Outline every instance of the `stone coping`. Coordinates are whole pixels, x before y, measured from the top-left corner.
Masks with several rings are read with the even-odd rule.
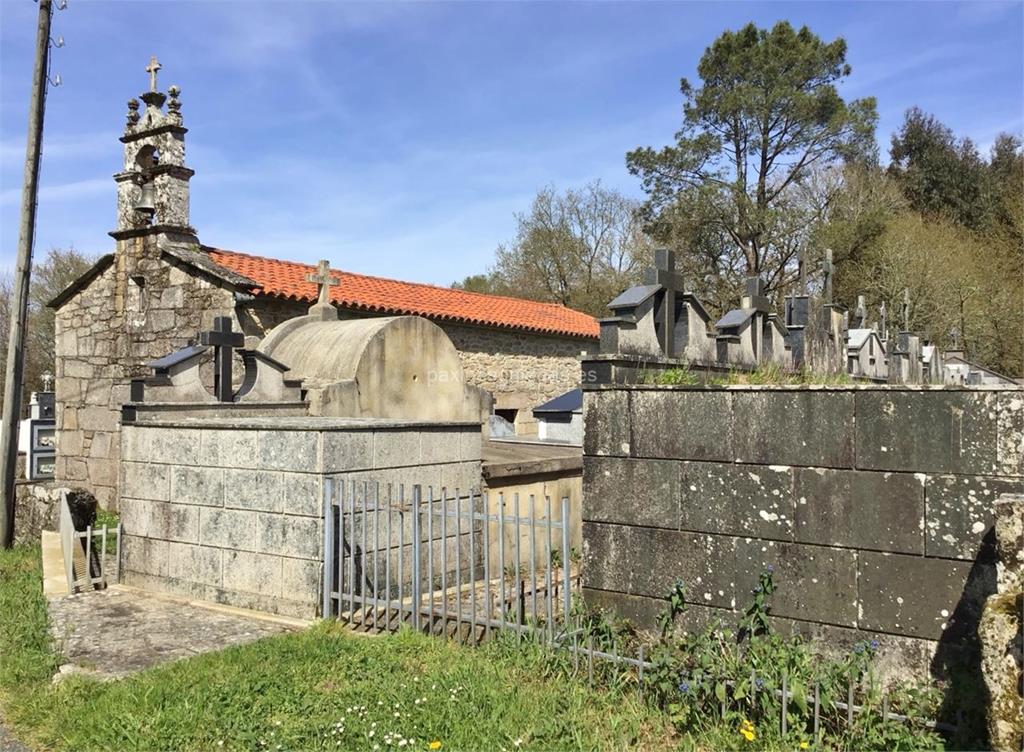
[[[420,428],[470,428],[479,429],[480,424],[472,421],[434,421],[370,418],[310,417],[262,417],[250,416],[228,417],[224,416],[188,417],[183,416],[158,420],[142,418],[131,424],[136,427],[155,428],[193,428],[294,431],[327,431],[382,430]]]
[[[872,383],[837,384],[782,384],[760,385],[741,384],[725,385],[669,385],[647,384],[590,384],[584,383],[581,388],[588,392],[613,391],[694,391],[698,392],[747,391],[833,391],[837,392],[854,391],[943,392],[1024,392],[1024,385],[896,385]]]

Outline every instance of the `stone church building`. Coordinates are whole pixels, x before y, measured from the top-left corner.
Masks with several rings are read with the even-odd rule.
[[[317,297],[317,284],[307,279],[316,268],[302,263],[268,258],[202,245],[189,219],[189,182],[195,173],[185,163],[185,137],[179,87],[157,90],[155,58],[150,65],[150,90],[128,103],[127,123],[123,134],[124,168],[114,176],[117,193],[115,248],[49,304],[56,309],[57,480],[91,489],[106,508],[117,500],[120,423],[120,407],[129,400],[130,380],[152,374],[146,364],[184,346],[211,327],[215,316],[231,316],[235,327],[256,340],[282,321],[304,313]],[[342,318],[408,314],[425,317],[441,327],[457,348],[466,381],[493,394],[495,412],[513,422],[519,434],[536,432],[532,408],[579,385],[581,354],[597,352],[598,324],[593,317],[558,305],[475,293],[333,270],[330,297]]]

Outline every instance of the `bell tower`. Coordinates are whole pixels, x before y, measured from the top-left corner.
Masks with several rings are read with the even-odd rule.
[[[162,66],[153,56],[146,70],[150,76],[150,87],[139,99],[129,99],[126,127],[120,140],[124,145],[124,169],[113,177],[117,186],[117,228],[109,234],[119,241],[150,235],[169,235],[180,241],[198,243],[194,229],[189,225],[189,181],[195,172],[184,165],[186,130],[182,124],[180,90],[177,86],[169,86],[166,95],[157,89],[157,75]]]

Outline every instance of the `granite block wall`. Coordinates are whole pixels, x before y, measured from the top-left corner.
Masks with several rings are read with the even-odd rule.
[[[971,640],[984,599],[996,589],[992,549],[993,504],[1000,493],[1024,490],[1024,390],[981,387],[631,387],[593,387],[586,390],[583,493],[584,585],[587,599],[650,627],[673,581],[684,579],[691,604],[686,623],[695,628],[719,619],[730,620],[747,605],[761,569],[773,565],[778,588],[771,608],[780,627],[815,635],[840,648],[864,638],[880,640],[884,661],[921,673],[941,670],[945,647],[958,648]]]
[[[250,419],[208,418],[126,425],[122,428],[120,506],[125,538],[122,546],[124,581],[128,584],[232,605],[305,618],[316,616],[320,607],[323,563],[323,491],[326,478],[473,487],[480,484],[480,434],[478,424],[421,424],[393,421],[308,418]]]

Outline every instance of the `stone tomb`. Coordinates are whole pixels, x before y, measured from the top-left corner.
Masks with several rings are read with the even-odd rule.
[[[133,384],[133,401],[124,407],[121,450],[120,507],[124,526],[123,575],[126,584],[307,619],[318,614],[323,577],[324,493],[328,479],[382,484],[382,502],[405,510],[397,492],[389,495],[386,487],[404,485],[409,500],[412,486],[479,489],[481,481],[481,417],[488,406],[483,392],[465,384],[456,350],[438,326],[413,316],[338,322],[333,307],[312,306],[308,315],[282,323],[255,350],[241,345],[227,321],[219,321],[200,341],[151,364],[155,375]],[[201,370],[212,355],[216,365],[215,393],[208,391]],[[241,356],[245,373],[237,389],[231,373],[232,350]]]

